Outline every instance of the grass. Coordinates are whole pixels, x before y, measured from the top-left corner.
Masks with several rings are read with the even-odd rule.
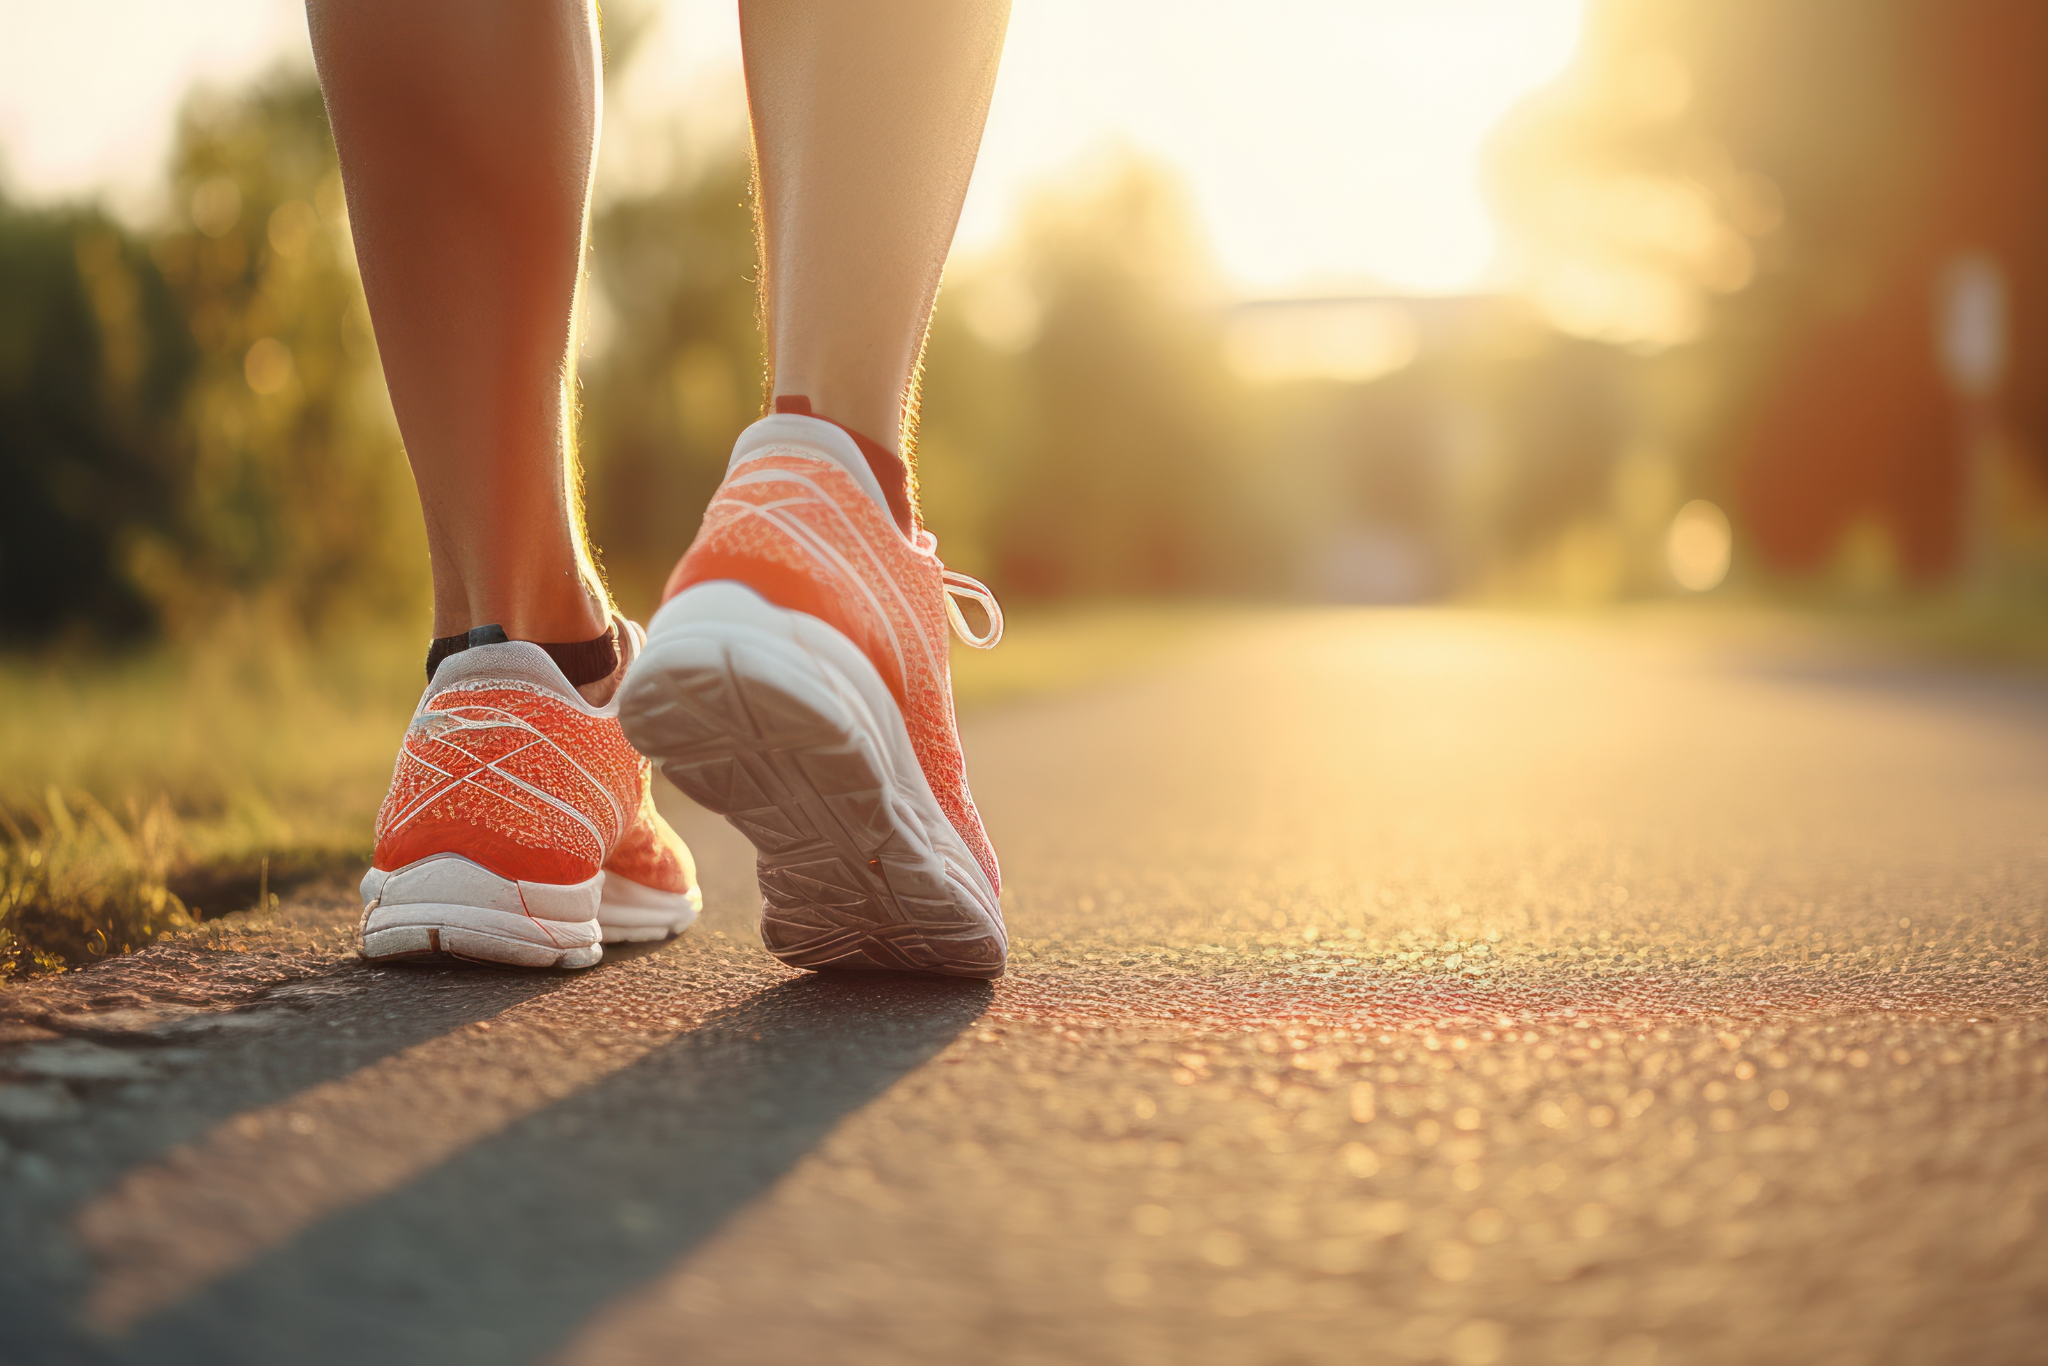
[[[393,636],[320,651],[224,646],[184,655],[166,651],[120,660],[15,658],[0,665],[0,907],[0,977],[52,971],[138,947],[195,918],[249,908],[309,877],[359,865],[369,852],[371,826],[418,683],[418,645]]]
[[[420,688],[421,642],[393,631],[322,649],[227,643],[185,655],[166,650],[125,659],[0,657],[0,971],[0,979],[65,970],[138,948],[199,918],[265,905],[308,878],[359,870],[369,858],[375,813],[391,774],[395,750]],[[1101,681],[1152,664],[1222,619],[1216,609],[1111,604],[1018,613],[1001,648],[987,653],[955,648],[956,692],[963,710]]]
[[[110,953],[131,951],[169,930],[188,926],[193,920],[184,899],[170,889],[169,878],[180,851],[178,823],[162,797],[144,811],[132,809],[126,826],[90,797],[67,799],[53,787],[26,829],[12,814],[0,812],[0,823],[12,839],[0,868],[0,973],[9,976],[52,971]]]

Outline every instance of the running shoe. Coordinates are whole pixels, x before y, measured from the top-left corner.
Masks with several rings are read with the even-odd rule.
[[[600,961],[603,943],[666,938],[694,922],[703,902],[690,852],[653,806],[650,765],[628,743],[621,729],[617,695],[603,708],[588,704],[539,645],[512,642],[470,647],[441,661],[404,738],[389,792],[379,813],[373,865],[361,883],[360,955],[377,962],[442,956],[524,967],[581,968]],[[645,643],[640,627],[620,619],[619,634],[629,660]]]
[[[901,530],[868,463],[847,432],[820,418],[786,413],[765,417],[742,434],[697,538],[670,578],[644,650],[629,669],[620,693],[624,732],[683,792],[729,821],[757,847],[764,945],[784,962],[808,969],[891,969],[983,978],[1000,976],[1006,956],[998,864],[969,791],[955,720],[948,659],[948,622],[972,645],[987,648],[1001,636],[1001,611],[984,586],[943,568],[930,532]],[[957,599],[979,602],[989,623],[981,634],[969,628]]]

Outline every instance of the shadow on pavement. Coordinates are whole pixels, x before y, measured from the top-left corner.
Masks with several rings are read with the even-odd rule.
[[[661,1272],[773,1184],[840,1121],[939,1051],[987,1007],[990,985],[911,978],[818,976],[783,981],[553,1106],[525,1117],[386,1196],[335,1215],[263,1259],[146,1322],[105,1352],[109,1359],[152,1362],[507,1362],[543,1358],[596,1310]]]
[[[73,1124],[8,1126],[6,1147],[32,1154],[44,1175],[34,1182],[9,1178],[0,1201],[0,1281],[0,1362],[98,1360],[103,1345],[78,1337],[71,1302],[84,1253],[64,1231],[88,1200],[126,1173],[159,1161],[236,1116],[288,1101],[314,1087],[363,1072],[398,1054],[573,987],[577,980],[560,974],[478,971],[452,966],[370,970],[352,961],[300,980],[216,1018],[238,1028],[212,1028],[199,1037],[93,1037],[100,1055],[117,1054],[129,1070],[104,1080],[89,1078],[71,1083],[84,1108]]]

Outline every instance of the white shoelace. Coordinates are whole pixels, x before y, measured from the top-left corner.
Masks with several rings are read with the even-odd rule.
[[[952,627],[961,640],[970,647],[983,650],[992,649],[1001,639],[1004,624],[1002,611],[993,593],[987,586],[971,576],[940,566],[946,609]],[[972,601],[981,607],[989,621],[986,633],[977,634],[969,626],[959,606],[959,600]],[[919,553],[937,558],[937,539],[928,529],[918,528],[912,541]]]
[[[947,612],[953,628],[963,642],[973,648],[986,650],[994,647],[1001,639],[1004,624],[1002,611],[994,595],[984,584],[970,576],[951,570],[942,570],[942,576]],[[963,600],[971,601],[982,607],[989,624],[985,633],[977,634],[970,628],[959,604]]]

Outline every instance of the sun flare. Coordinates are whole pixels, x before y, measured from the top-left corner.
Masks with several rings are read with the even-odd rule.
[[[1282,6],[1130,0],[1026,0],[1016,6],[977,177],[961,222],[960,251],[978,255],[1000,240],[1035,187],[1060,181],[1102,148],[1129,147],[1181,176],[1228,283],[1250,294],[1374,286],[1424,292],[1463,291],[1495,282],[1496,233],[1478,182],[1482,143],[1513,103],[1558,74],[1577,46],[1584,0],[1306,0]],[[96,18],[10,1],[11,20],[32,23],[39,41],[0,47],[0,163],[17,191],[33,196],[112,187],[118,202],[145,207],[181,96],[195,77],[230,83],[280,56],[305,61],[304,19],[296,0],[205,0],[179,7],[175,26],[141,0],[115,0],[93,7]],[[683,117],[725,133],[743,114],[733,0],[671,0],[607,109],[608,137],[620,142]]]

